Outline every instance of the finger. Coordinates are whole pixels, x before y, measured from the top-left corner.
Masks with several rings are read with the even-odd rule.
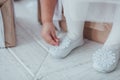
[[[42,34],[44,33],[41,34],[43,38],[48,44],[52,45],[56,45],[56,43],[53,39],[50,33],[46,34]]]
[[[52,45],[56,45],[56,43],[53,39],[51,35],[47,35],[46,38],[46,42],[47,42]]]
[[[56,43],[56,46],[60,45],[59,44],[59,40],[56,35],[56,33],[52,32],[52,37]]]
[[[52,40],[48,43],[54,46],[55,46],[59,45],[54,41]]]
[[[58,42],[59,42],[59,39],[57,37],[55,32],[52,32],[52,36],[55,41]]]

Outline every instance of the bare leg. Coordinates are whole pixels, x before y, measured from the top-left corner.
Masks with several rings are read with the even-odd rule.
[[[112,30],[108,38],[108,39],[104,45],[103,48],[102,48],[97,51],[96,52],[93,56],[93,67],[97,70],[101,72],[110,72],[114,70],[115,70],[115,69],[117,66],[120,56],[120,36],[119,38],[120,34],[120,6],[118,6],[116,10],[115,18],[113,24]]]
[[[87,3],[81,2],[81,3],[78,1],[69,0],[69,1],[64,0],[63,4],[64,10],[64,14],[66,18],[67,21],[67,25],[68,33],[67,33],[70,38],[74,40],[75,39],[79,39],[77,38],[81,39],[82,42],[83,40],[83,34],[84,24],[86,17],[88,9],[89,3]]]
[[[14,46],[15,46],[16,37],[15,36],[15,25],[14,14],[14,10],[12,0],[5,0],[7,1],[5,2],[4,3],[1,8],[3,19],[4,26],[5,30],[4,28],[5,34],[5,41],[7,44],[6,45],[7,47]],[[4,1],[6,1],[4,0],[2,0]]]

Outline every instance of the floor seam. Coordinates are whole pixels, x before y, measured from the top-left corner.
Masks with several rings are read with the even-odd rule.
[[[11,54],[19,63],[20,64],[21,64],[24,69],[33,77],[35,76],[33,72],[22,62],[24,61],[20,61],[22,60],[17,56],[16,55],[10,48],[7,48],[8,50]]]
[[[37,73],[34,75],[34,79],[35,79],[37,75],[38,75],[40,70],[41,70],[41,68],[48,56],[48,53],[45,47],[43,46],[41,45],[43,45],[38,39],[34,37],[34,35],[29,32],[30,31],[25,30],[25,28],[21,26],[32,38],[36,41],[36,44],[37,42],[39,46],[45,50],[47,54],[43,61],[42,62]]]

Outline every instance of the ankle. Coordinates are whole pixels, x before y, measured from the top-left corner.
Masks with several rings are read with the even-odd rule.
[[[72,40],[78,40],[83,41],[83,36],[79,35],[75,35],[68,33],[67,33],[66,37],[67,36]]]

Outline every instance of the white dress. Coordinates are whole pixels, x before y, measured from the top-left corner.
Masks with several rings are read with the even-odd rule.
[[[116,12],[118,7],[120,4],[120,0],[58,0],[58,3],[56,7],[55,14],[53,19],[54,21],[57,20],[61,20],[62,12],[62,5],[64,10],[65,15],[68,19],[69,20],[83,20],[87,21],[102,22],[113,22],[115,16],[115,12]]]

